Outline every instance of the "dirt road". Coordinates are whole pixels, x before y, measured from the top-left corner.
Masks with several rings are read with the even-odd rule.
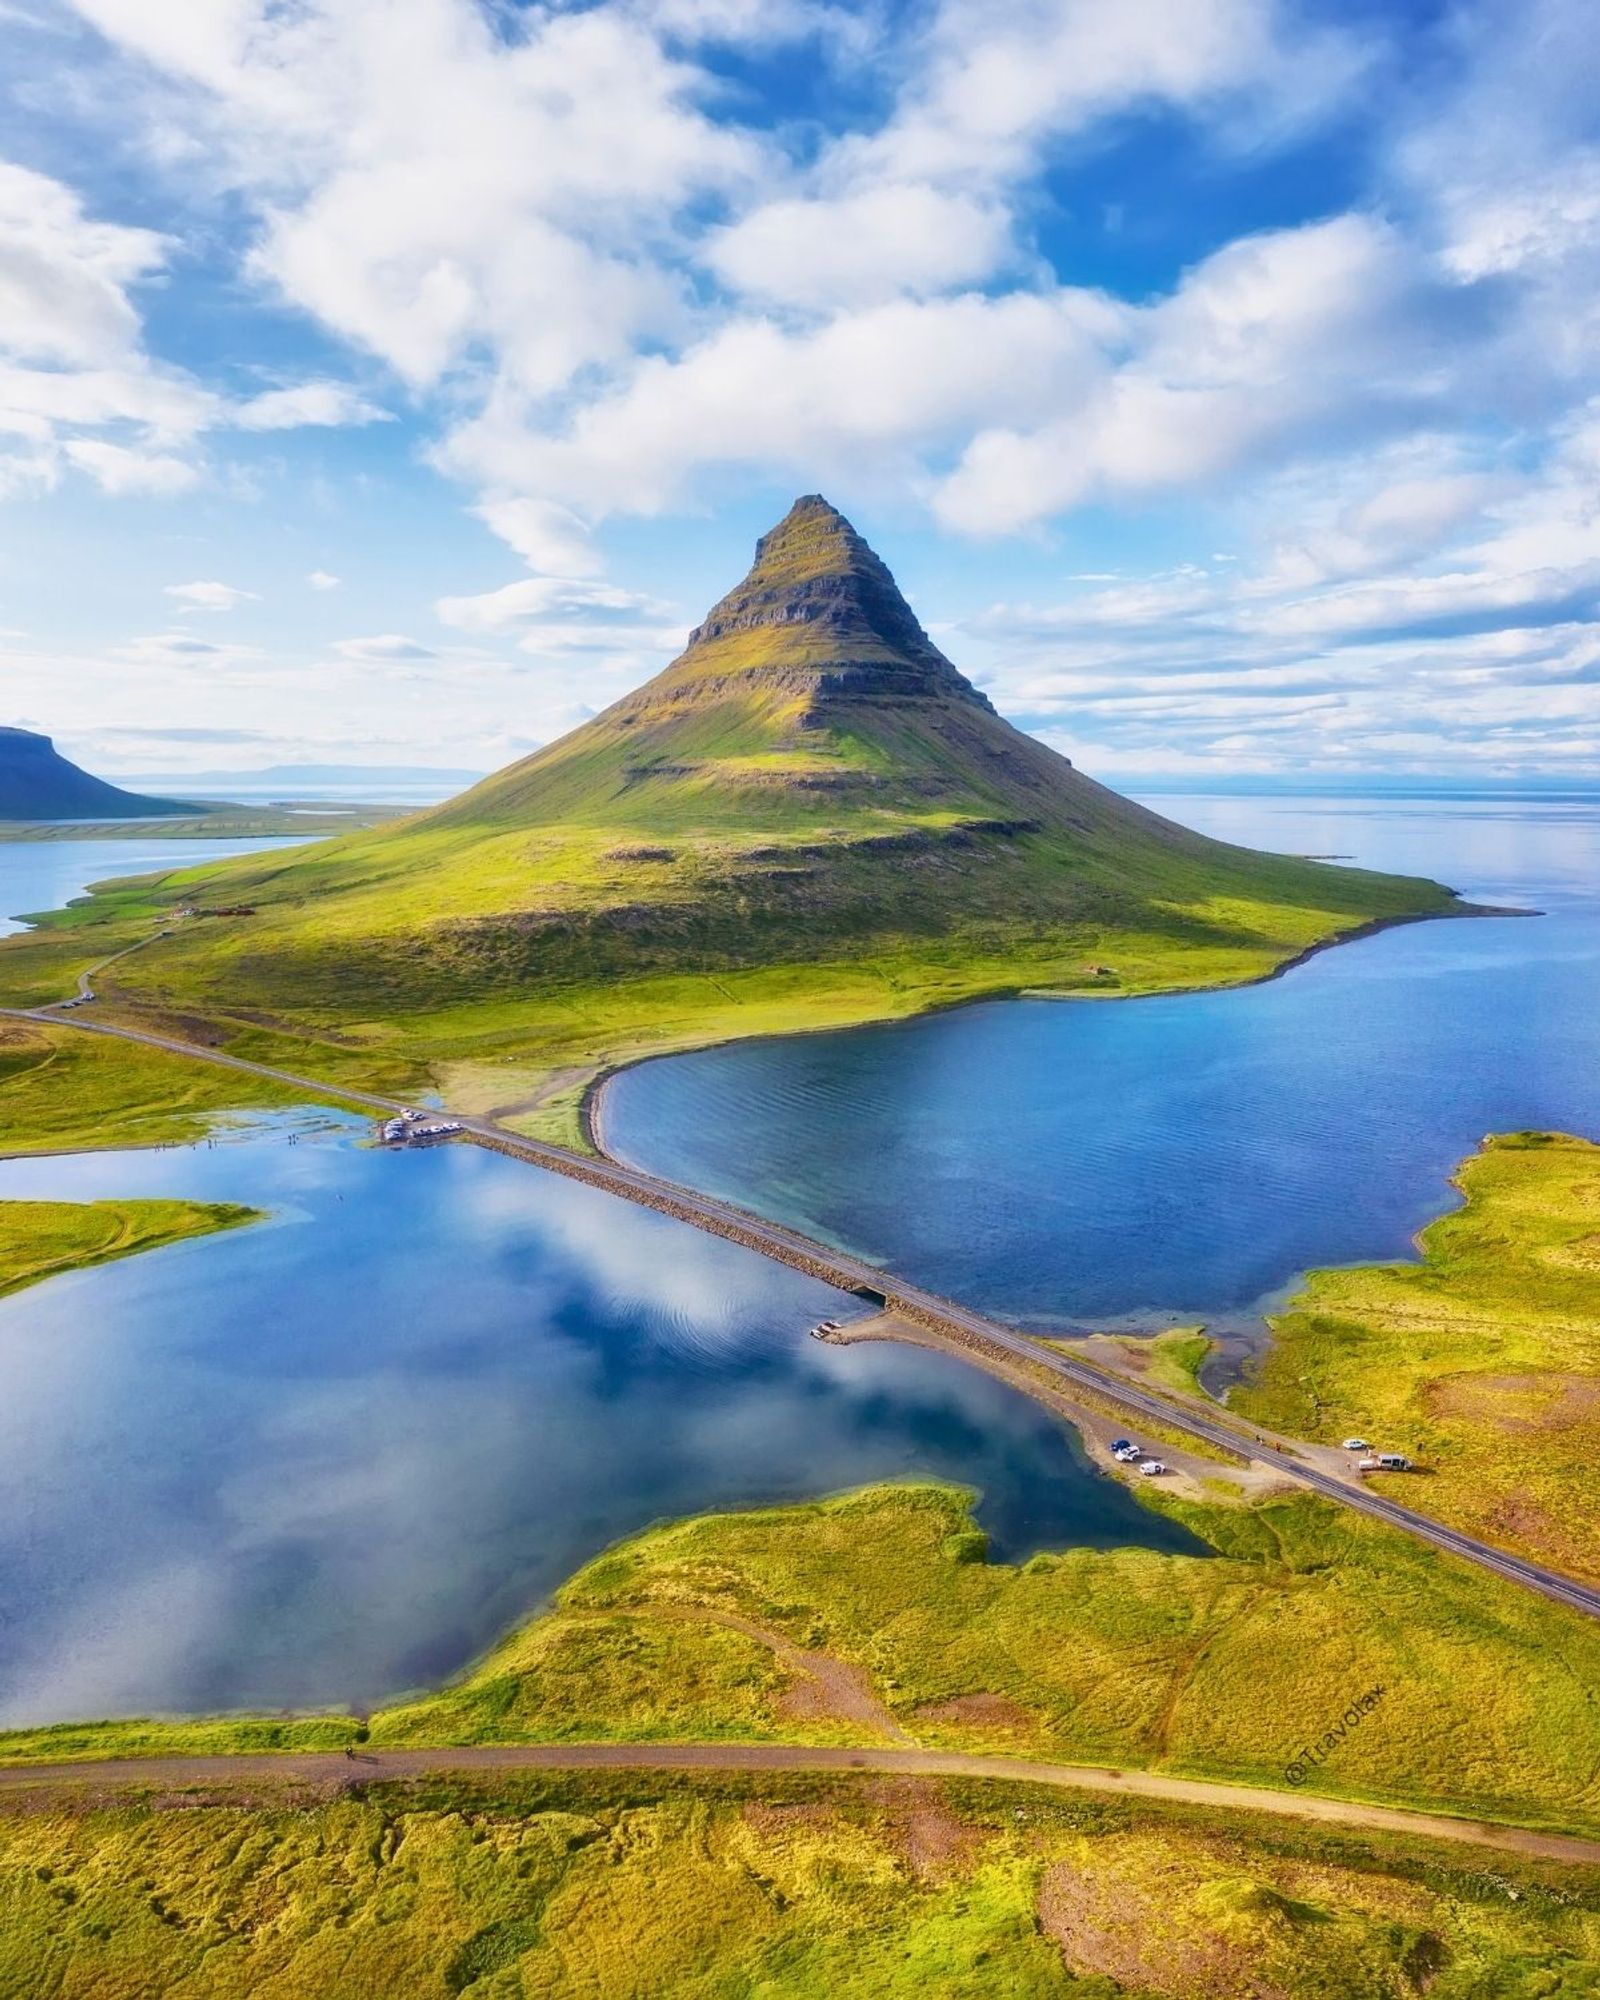
[[[0,1800],[38,1803],[41,1794],[57,1795],[65,1802],[145,1790],[215,1792],[280,1779],[342,1787],[446,1773],[530,1770],[688,1770],[759,1772],[865,1772],[917,1777],[974,1779],[1113,1794],[1219,1809],[1251,1811],[1373,1831],[1421,1836],[1589,1866],[1600,1866],[1600,1840],[1255,1787],[1004,1757],[906,1748],[842,1748],[716,1743],[628,1744],[603,1742],[364,1751],[352,1760],[337,1752],[143,1758],[0,1768]]]

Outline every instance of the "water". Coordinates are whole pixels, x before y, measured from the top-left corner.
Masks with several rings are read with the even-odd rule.
[[[1070,1436],[1032,1404],[946,1357],[893,1347],[827,1348],[803,1333],[837,1295],[750,1253],[501,1157],[462,1147],[412,1155],[363,1150],[352,1127],[311,1116],[256,1120],[241,1139],[207,1148],[0,1163],[0,1197],[170,1193],[247,1201],[272,1211],[272,1223],[53,1281],[0,1303],[0,1723],[146,1711],[371,1702],[458,1669],[597,1548],[657,1517],[813,1494],[884,1476],[937,1474],[978,1486],[999,1554],[1072,1543],[1195,1547],[1086,1466]],[[1202,1317],[1237,1325],[1307,1265],[1404,1253],[1412,1230],[1449,1203],[1448,1171],[1486,1130],[1532,1123],[1600,1134],[1600,809],[1589,803],[1316,803],[1162,800],[1161,809],[1230,838],[1440,875],[1476,896],[1548,911],[1546,916],[1410,926],[1318,957],[1280,981],[1233,993],[1122,1003],[1000,1003],[897,1027],[755,1044],[644,1065],[612,1086],[607,1132],[627,1156],[745,1201],[971,1300],[1035,1322]],[[40,908],[96,876],[163,864],[175,849],[124,842],[0,848],[0,902]]]
[[[1200,1549],[1087,1465],[1070,1433],[1028,1400],[945,1356],[892,1346],[826,1347],[804,1331],[818,1317],[860,1309],[826,1287],[682,1225],[500,1156],[464,1146],[404,1155],[361,1147],[359,1128],[309,1115],[257,1120],[242,1139],[194,1148],[0,1163],[0,1197],[181,1194],[268,1207],[272,1222],[53,1280],[0,1303],[0,1725],[124,1713],[372,1702],[458,1670],[592,1553],[652,1520],[713,1508],[797,1498],[896,1475],[945,1476],[983,1489],[982,1519],[1006,1557],[1070,1543]]]
[[[157,838],[141,835],[120,838],[96,838],[0,842],[0,937],[28,928],[21,918],[62,907],[82,895],[93,882],[191,867],[210,861],[305,843],[301,839],[273,838],[221,840]]]
[[[1318,956],[1279,980],[1234,992],[1120,1002],[999,1001],[900,1025],[753,1043],[651,1062],[614,1080],[605,1097],[606,1140],[625,1160],[734,1199],[991,1311],[1039,1326],[1203,1320],[1244,1335],[1262,1307],[1307,1267],[1407,1255],[1414,1230],[1453,1203],[1448,1175],[1487,1131],[1550,1126],[1600,1138],[1600,802],[1164,800],[1157,809],[1230,840],[1435,876],[1479,899],[1547,914],[1405,926]]]

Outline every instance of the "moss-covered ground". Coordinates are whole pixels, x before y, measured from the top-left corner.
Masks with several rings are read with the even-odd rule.
[[[266,1079],[121,1040],[30,1022],[0,1019],[0,1156],[183,1143],[199,1138],[230,1114],[304,1106],[307,1096]]]
[[[1433,2000],[1573,2000],[1600,1990],[1600,1884],[1593,1871],[1449,1852],[1432,1845],[1018,1790],[924,1781],[552,1774],[375,1786],[362,1795],[314,1803],[162,1801],[0,1816],[0,1994],[21,2000],[390,2000],[469,1995],[474,2000],[987,2000],[1109,2000],[1120,1993],[1185,2000],[1334,2000],[1429,1993]]]
[[[1315,1272],[1288,1311],[1273,1321],[1274,1339],[1254,1379],[1233,1392],[1234,1407],[1274,1428],[1328,1443],[1352,1434],[1415,1457],[1419,1471],[1377,1477],[1396,1497],[1492,1543],[1528,1554],[1576,1576],[1600,1578],[1600,1510],[1593,1491],[1600,1450],[1600,1146],[1562,1135],[1527,1133],[1491,1137],[1457,1175],[1465,1204],[1424,1230],[1417,1262]]]
[[[1176,1511],[1219,1551],[1212,1559],[1132,1549],[1040,1555],[1020,1567],[989,1562],[966,1495],[944,1486],[886,1486],[813,1504],[696,1519],[644,1533],[579,1572],[551,1606],[454,1685],[366,1718],[77,1725],[0,1737],[0,1761],[15,1763],[165,1752],[326,1746],[362,1734],[376,1746],[597,1739],[882,1742],[1001,1752],[1286,1787],[1286,1769],[1329,1731],[1356,1697],[1381,1686],[1383,1700],[1303,1777],[1301,1789],[1593,1832],[1600,1824],[1600,1630],[1590,1621],[1309,1496],[1247,1508],[1182,1504]]]
[[[50,1277],[258,1220],[258,1211],[237,1204],[158,1199],[81,1202],[58,1201],[0,1201],[0,1297]]]

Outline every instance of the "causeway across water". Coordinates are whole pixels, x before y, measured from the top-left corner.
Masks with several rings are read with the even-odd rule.
[[[1148,1420],[1266,1467],[1281,1477],[1340,1502],[1581,1613],[1600,1618],[1600,1590],[1431,1520],[1361,1483],[1310,1461],[1302,1444],[1243,1424],[1219,1406],[1215,1411],[1121,1380],[977,1311],[899,1280],[877,1267],[728,1203],[603,1158],[591,1158],[508,1131],[493,1121],[453,1113],[464,1138],[607,1192],[734,1242],[848,1292],[868,1295],[916,1326],[919,1334],[959,1355],[1046,1371],[1097,1403],[1135,1420]],[[348,1103],[388,1115],[404,1108],[399,1100],[351,1089],[131,1026],[46,1009],[0,1009],[3,1016],[117,1038],[263,1077],[316,1097]]]

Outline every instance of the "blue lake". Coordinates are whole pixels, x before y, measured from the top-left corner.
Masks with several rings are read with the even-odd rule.
[[[363,1147],[364,1128],[313,1116],[259,1120],[214,1146],[0,1163],[0,1197],[171,1193],[252,1202],[274,1221],[50,1281],[0,1303],[0,1725],[105,1714],[369,1702],[458,1670],[589,1555],[653,1520],[710,1508],[803,1497],[889,1476],[938,1474],[983,1489],[982,1519],[1004,1555],[1073,1543],[1198,1548],[1088,1466],[1070,1433],[1024,1398],[940,1355],[890,1347],[827,1348],[805,1329],[843,1304],[832,1290],[674,1222],[477,1148],[394,1154]]]
[[[26,929],[21,918],[65,906],[98,881],[184,868],[227,857],[301,844],[296,839],[279,837],[237,840],[159,839],[142,833],[123,837],[95,837],[32,841],[0,841],[0,937]]]
[[[1232,992],[1117,1002],[1008,1001],[974,1006],[905,1024],[744,1044],[648,1063],[613,1080],[604,1096],[606,1142],[621,1158],[744,1203],[989,1310],[1037,1325],[1204,1320],[1243,1335],[1262,1306],[1307,1266],[1407,1255],[1413,1231],[1452,1203],[1451,1170],[1487,1131],[1545,1125],[1600,1138],[1600,801],[1520,803],[1159,799],[1157,810],[1235,841],[1435,876],[1476,899],[1546,912],[1538,917],[1438,921],[1398,928],[1317,956],[1280,979]]]
[[[504,1158],[464,1148],[402,1156],[365,1149],[360,1127],[311,1113],[255,1120],[213,1146],[0,1163],[0,1197],[167,1193],[247,1201],[271,1211],[271,1223],[56,1280],[0,1303],[0,1723],[146,1711],[373,1701],[459,1669],[589,1554],[657,1517],[819,1493],[884,1476],[936,1474],[976,1485],[1000,1554],[1071,1543],[1196,1547],[1086,1465],[1069,1434],[1030,1403],[946,1357],[889,1347],[824,1348],[803,1331],[837,1296],[748,1252]],[[1448,1171],[1487,1129],[1535,1123],[1600,1134],[1600,807],[1371,805],[1169,799],[1164,810],[1234,839],[1436,874],[1478,897],[1545,909],[1547,916],[1416,925],[1320,956],[1280,981],[1231,993],[1126,1003],[995,1003],[901,1027],[747,1045],[643,1066],[611,1086],[607,1135],[626,1156],[791,1220],[989,1307],[1035,1322],[1201,1317],[1245,1329],[1260,1303],[1310,1264],[1403,1253],[1412,1229],[1448,1203]],[[68,884],[148,865],[155,843],[119,842]],[[0,892],[31,868],[70,850],[0,848]]]

